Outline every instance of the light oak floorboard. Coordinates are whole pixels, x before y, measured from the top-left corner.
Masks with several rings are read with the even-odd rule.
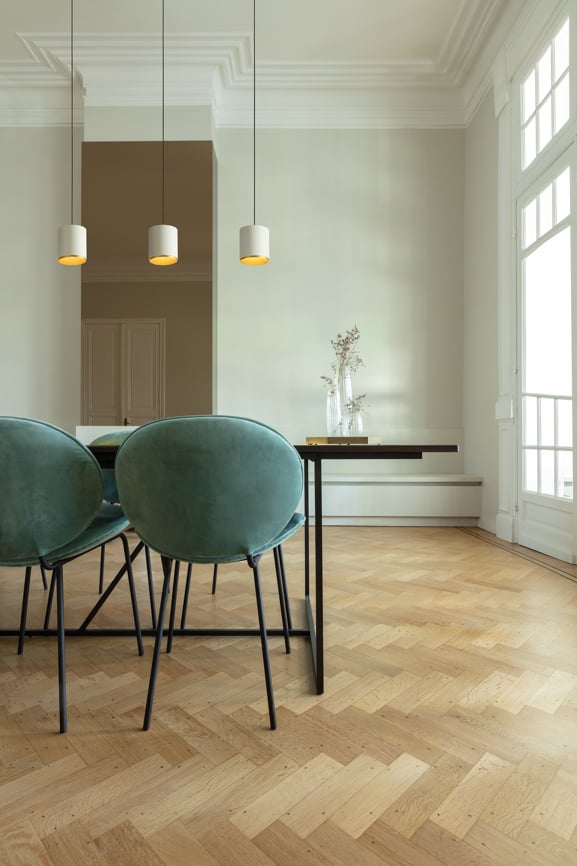
[[[153,640],[145,637],[145,656],[138,657],[134,637],[70,637],[67,641],[69,734],[59,735],[55,638],[27,638],[23,656],[16,655],[17,638],[0,638],[0,863],[4,866],[272,866],[379,866],[575,866],[577,851],[577,569],[472,528],[328,527],[325,531],[326,688],[322,696],[315,693],[308,642],[294,637],[290,656],[279,637],[269,639],[279,729],[269,730],[259,640],[251,638],[214,637],[176,638],[171,655],[162,654],[151,730],[141,731]],[[256,626],[252,574],[245,564],[220,568],[216,595],[211,595],[212,567],[194,566],[187,625],[201,627]],[[65,567],[66,624],[78,625],[97,598],[98,553]],[[0,628],[18,627],[24,569],[1,569]],[[304,624],[302,536],[284,545],[294,624]],[[99,614],[94,625],[109,628],[130,626],[129,594],[123,580]],[[272,557],[262,560],[265,607],[269,627],[281,626]],[[41,625],[47,597],[37,568],[33,571],[28,625]],[[144,562],[136,560],[135,571],[143,624],[150,625]],[[122,560],[120,544],[107,550],[107,573],[110,578]],[[153,556],[157,592],[162,581],[159,561]]]

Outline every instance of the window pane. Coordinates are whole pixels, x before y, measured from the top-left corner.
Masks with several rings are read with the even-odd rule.
[[[556,215],[555,222],[558,223],[569,216],[571,208],[570,199],[570,169],[568,168],[555,180]]]
[[[554,451],[539,451],[541,476],[540,492],[547,495],[555,495],[555,468]]]
[[[545,242],[524,259],[524,378],[523,389],[527,392],[541,394],[556,394],[560,396],[571,396],[572,383],[571,360],[570,228],[565,228]]]
[[[551,49],[549,46],[543,55],[537,66],[538,74],[538,99],[540,103],[543,100],[547,94],[551,89],[552,84],[551,75]]]
[[[523,106],[522,111],[523,112],[522,121],[524,124],[535,111],[536,107],[536,79],[535,70],[532,71],[522,86],[522,102]]]
[[[538,452],[535,450],[526,450],[524,453],[524,490],[531,492],[538,492],[538,483],[537,458]]]
[[[537,238],[537,202],[534,198],[523,210],[523,248],[530,246]]]
[[[540,430],[539,445],[554,446],[555,442],[555,400],[543,398],[540,401]]]
[[[554,40],[554,80],[557,81],[569,65],[569,21],[567,20],[564,24]]]
[[[572,401],[568,400],[559,400],[557,403],[557,440],[556,444],[559,446],[572,447],[573,442],[572,433]]]
[[[555,119],[554,128],[555,134],[568,122],[570,110],[569,97],[569,75],[567,74],[558,85],[555,89],[554,94]]]
[[[538,112],[539,147],[539,152],[548,144],[552,137],[552,107],[551,96],[542,105]]]
[[[557,495],[564,498],[569,499],[573,499],[573,457],[571,452],[563,451],[557,453],[558,476]]]
[[[537,397],[523,397],[523,445],[531,445],[536,446],[538,442],[537,407]]]
[[[553,211],[552,188],[551,184],[545,188],[539,196],[539,236],[541,236],[548,232],[553,226]]]
[[[535,116],[527,125],[523,131],[523,167],[525,168],[532,163],[536,156],[536,121]]]

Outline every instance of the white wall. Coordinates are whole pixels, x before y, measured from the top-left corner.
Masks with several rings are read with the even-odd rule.
[[[0,414],[30,416],[50,421],[73,431],[79,420],[80,392],[80,275],[78,268],[65,268],[57,264],[57,227],[70,221],[69,200],[69,132],[65,129],[24,127],[15,129],[0,128],[0,252],[3,268],[0,291]]]
[[[498,173],[498,126],[494,112],[492,92],[484,99],[467,131],[466,141],[465,204],[465,305],[464,328],[464,391],[465,471],[484,478],[480,526],[495,533],[498,502],[498,442],[495,418],[495,404],[498,397],[498,357],[497,340],[498,286],[497,255]]]
[[[465,133],[460,130],[257,130],[257,221],[268,225],[271,232],[271,264],[249,269],[238,264],[238,228],[252,221],[252,132],[220,129],[216,142],[218,164],[217,411],[256,417],[282,430],[294,442],[325,431],[325,393],[319,376],[329,373],[333,356],[330,340],[355,324],[361,332],[359,350],[367,365],[354,378],[355,391],[367,392],[366,432],[385,441],[462,442],[463,290],[463,220]],[[462,455],[426,456],[421,465],[390,463],[390,472],[462,472]],[[342,473],[346,468],[341,462],[332,467]]]
[[[356,323],[361,332],[360,351],[367,365],[355,377],[355,390],[367,392],[366,432],[385,441],[463,442],[463,323],[465,131],[457,130],[257,130],[257,218],[271,228],[271,264],[263,268],[245,268],[238,263],[238,228],[252,219],[252,138],[250,130],[219,130],[217,137],[217,282],[216,411],[254,416],[279,428],[293,441],[325,431],[325,392],[319,376],[329,371],[332,358],[331,339]],[[2,129],[2,244],[7,264],[1,290],[4,311],[0,321],[0,411],[45,418],[73,430],[80,419],[80,276],[77,270],[61,268],[55,261],[57,225],[67,220],[68,170],[66,129]],[[376,472],[462,473],[465,461],[462,455],[429,455],[422,461],[373,465]],[[489,463],[467,455],[467,470],[482,475],[493,470]],[[478,405],[478,413],[491,437],[493,409]],[[338,474],[359,472],[358,464],[332,464]],[[485,446],[473,438],[470,446],[477,455]],[[468,427],[479,420],[468,405]],[[486,345],[495,340],[494,332],[480,348],[486,361]],[[466,210],[472,220],[475,206],[472,201]],[[469,134],[469,150],[477,139]],[[489,307],[485,327],[491,327]]]

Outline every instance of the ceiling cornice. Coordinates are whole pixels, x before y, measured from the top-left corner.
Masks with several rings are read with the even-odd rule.
[[[349,62],[345,63],[257,62],[258,127],[368,128],[465,126],[470,118],[467,100],[485,87],[492,60],[483,47],[488,37],[493,35],[503,9],[511,0],[466,0],[435,62]],[[170,106],[211,106],[215,127],[248,127],[252,125],[252,58],[250,33],[165,33],[165,105]],[[76,33],[74,47],[76,72],[83,86],[83,108],[157,106],[163,100],[159,74],[161,48],[157,34]],[[31,59],[0,62],[0,125],[60,125],[65,123],[68,97],[70,36],[66,33],[27,33],[19,35]]]

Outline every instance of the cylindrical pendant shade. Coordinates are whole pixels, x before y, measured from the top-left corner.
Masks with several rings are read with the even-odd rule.
[[[60,226],[58,230],[58,262],[63,265],[81,265],[85,263],[87,259],[87,236],[86,227],[79,225],[72,224]]]
[[[148,242],[148,259],[151,264],[156,265],[163,266],[175,264],[178,260],[178,231],[175,226],[162,224],[149,227]]]
[[[249,265],[260,265],[268,263],[270,258],[269,230],[268,227],[260,225],[247,225],[240,228],[240,262]]]

